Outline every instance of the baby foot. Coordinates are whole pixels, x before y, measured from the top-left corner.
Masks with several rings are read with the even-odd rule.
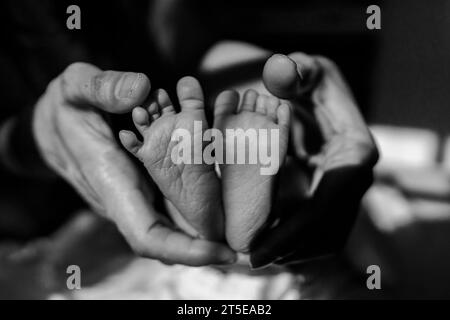
[[[171,139],[175,130],[182,129],[189,131],[193,140],[198,132],[194,132],[194,122],[201,122],[203,131],[208,130],[204,109],[204,100],[202,90],[197,80],[191,77],[185,77],[178,82],[177,91],[181,111],[177,113],[166,91],[158,90],[155,101],[151,103],[147,110],[140,107],[135,108],[132,115],[134,123],[143,138],[143,142],[139,141],[134,133],[127,131],[121,131],[120,139],[124,147],[144,164],[149,173],[164,195],[183,216],[190,225],[198,232],[200,236],[210,240],[223,240],[223,213],[220,186],[220,182],[216,174],[214,165],[177,163],[172,160],[172,150],[177,146],[178,142]],[[196,158],[198,153],[204,151],[193,148],[192,159]]]
[[[238,111],[239,95],[234,91],[225,91],[218,96],[215,104],[214,127],[220,129],[224,135],[226,154],[234,146],[236,138],[230,139],[227,133],[227,129],[254,129],[258,131],[266,128],[269,136],[275,131],[279,134],[275,144],[271,146],[271,138],[261,139],[261,133],[258,137],[258,141],[253,140],[246,143],[247,149],[251,149],[252,144],[257,143],[258,150],[266,150],[272,152],[278,148],[277,166],[270,175],[263,175],[261,170],[264,166],[260,155],[256,164],[233,164],[225,163],[221,168],[223,198],[226,220],[226,238],[231,248],[240,252],[248,252],[251,241],[267,220],[271,210],[275,175],[285,158],[288,144],[289,125],[291,112],[289,106],[276,98],[257,94],[255,90],[250,90],[245,93],[242,104]],[[246,158],[250,159],[251,155],[247,153]]]

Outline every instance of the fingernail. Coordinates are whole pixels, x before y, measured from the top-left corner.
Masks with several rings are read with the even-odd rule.
[[[131,98],[132,98],[142,77],[142,73],[125,73],[120,80],[118,84],[118,98],[122,99]]]

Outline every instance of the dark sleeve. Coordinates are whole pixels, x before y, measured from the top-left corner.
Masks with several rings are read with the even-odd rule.
[[[85,1],[81,0],[1,0],[0,5],[0,69],[0,131],[4,135],[0,139],[4,144],[0,148],[0,162],[7,163],[26,173],[40,173],[38,168],[42,168],[31,132],[31,121],[34,107],[39,98],[45,91],[48,84],[73,62],[81,61],[91,63],[102,69],[107,69],[137,71],[151,74],[152,79],[160,79],[159,66],[146,28],[149,0],[138,1],[112,0]],[[68,30],[66,26],[67,7],[73,4],[80,5],[82,26],[81,30]],[[2,162],[1,153],[7,160]]]
[[[51,172],[46,167],[39,154],[32,133],[32,120],[34,107],[38,99],[45,91],[48,83],[62,72],[71,62],[83,60],[87,61],[85,51],[79,40],[65,29],[65,1],[40,1],[22,0],[16,1],[6,0],[0,2],[0,38],[2,42],[0,49],[0,92],[1,96],[0,111],[0,162],[5,171],[34,176],[47,176]]]

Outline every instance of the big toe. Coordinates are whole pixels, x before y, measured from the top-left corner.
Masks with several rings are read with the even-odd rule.
[[[200,84],[195,78],[191,77],[184,77],[178,82],[177,89],[178,97],[180,104],[182,110],[198,110],[204,108],[204,97],[202,89]]]

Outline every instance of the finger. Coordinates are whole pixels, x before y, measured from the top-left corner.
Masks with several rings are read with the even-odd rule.
[[[349,88],[336,65],[328,59],[323,57],[316,57],[316,61],[322,68],[322,78],[312,94],[313,108],[316,119],[327,147],[324,153],[323,160],[321,164],[322,170],[331,170],[335,168],[353,165],[360,165],[374,166],[378,160],[379,156],[377,148],[373,138],[360,112]]]
[[[64,121],[67,125],[61,128],[61,138],[68,137],[63,141],[72,160],[67,177],[68,181],[98,210],[116,224],[132,247],[140,254],[146,257],[162,260],[171,263],[178,263],[195,266],[211,264],[221,264],[232,263],[236,255],[229,248],[222,244],[199,240],[191,238],[170,228],[163,217],[154,208],[152,204],[152,194],[148,189],[142,175],[136,168],[128,155],[114,144],[113,135],[110,129],[98,114],[89,109],[81,110],[70,109],[61,115],[65,117]],[[78,139],[69,139],[75,135]]]
[[[193,238],[179,231],[175,231],[165,217],[160,214],[153,208],[150,189],[146,188],[139,178],[139,174],[124,154],[118,152],[114,155],[109,153],[108,158],[113,157],[114,161],[106,169],[103,164],[103,172],[109,178],[101,180],[97,178],[94,188],[100,191],[99,196],[105,201],[106,214],[117,226],[133,250],[140,256],[160,260],[166,263],[199,266],[215,264],[227,264],[234,263],[236,258],[235,253],[223,244]],[[99,164],[93,164],[98,168]]]
[[[137,105],[142,104],[149,94],[150,88],[150,81],[144,74],[140,73],[109,71],[102,71],[96,67],[85,63],[74,63],[65,70],[60,78],[64,97],[68,102],[79,105],[83,105],[88,104],[109,112],[118,113],[123,113],[128,112]]]
[[[292,214],[284,219],[274,228],[266,230],[257,237],[252,244],[250,262],[254,268],[260,268],[273,263],[294,260],[302,260],[314,258],[338,252],[344,246],[357,214],[360,200],[371,184],[373,179],[371,168],[359,166],[341,168],[327,172],[320,183],[313,198],[300,208],[301,212]]]
[[[311,99],[312,105],[311,109],[325,144],[327,145],[325,158],[326,162],[322,164],[323,169],[328,170],[341,166],[369,163],[373,165],[378,161],[378,152],[372,136],[359,110],[355,100],[349,88],[337,66],[330,60],[324,57],[318,56],[311,57],[301,53],[295,53],[288,56],[298,65],[307,66],[305,70],[321,70],[312,72],[321,75],[312,90]],[[299,103],[294,106],[294,110],[299,111],[303,104]]]
[[[271,93],[278,97],[288,99],[292,102],[296,100],[303,99],[306,92],[313,91],[312,98],[317,115],[323,126],[324,133],[331,132],[342,132],[346,130],[355,128],[363,134],[367,135],[367,127],[356,105],[356,103],[349,88],[336,65],[327,58],[320,56],[311,56],[300,52],[296,52],[287,56],[279,54],[272,56],[267,62],[264,71],[263,78],[266,86]]]
[[[289,56],[280,54],[276,54],[269,58],[264,68],[263,75],[263,80],[266,87],[272,94],[280,98],[287,99],[298,99],[310,91],[319,75],[320,69],[313,58],[303,53],[297,53]]]
[[[322,144],[316,143],[323,139],[325,143],[330,142],[337,151],[332,157],[326,157],[329,162],[324,166],[330,169],[338,165],[355,164],[367,161],[375,163],[378,157],[375,145],[372,137],[357,106],[352,94],[335,64],[323,57],[317,56],[310,56],[303,53],[294,53],[287,56],[278,54],[271,57],[266,64],[263,76],[264,82],[268,90],[278,97],[289,99],[296,117],[293,122],[297,127],[300,121],[309,128],[305,132],[311,131],[310,136],[314,139],[307,139],[303,142],[308,145],[307,150],[314,153]],[[299,143],[299,139],[294,137],[293,141]],[[336,146],[338,141],[340,149]]]
[[[299,159],[303,159],[302,160],[307,158],[307,150],[305,146],[305,129],[301,122],[297,121],[291,121],[290,134],[290,138],[291,136],[290,142],[289,151]]]
[[[112,201],[109,206],[113,213],[114,221],[127,240],[134,251],[141,256],[148,258],[157,259],[165,263],[174,264],[180,264],[192,266],[201,266],[215,264],[227,264],[234,263],[236,259],[236,254],[224,245],[204,240],[195,239],[181,232],[174,230],[164,217],[157,213],[148,199],[148,192],[144,193],[140,190],[135,188],[125,190],[118,186],[117,190],[111,190]]]
[[[314,57],[304,53],[300,52],[296,52],[288,55],[288,58],[296,64],[296,70],[300,80],[299,90],[299,94],[305,94],[313,90],[319,80],[321,76],[322,70],[320,66]]]
[[[330,60],[324,57],[318,56],[314,59],[322,71],[322,77],[319,83],[313,93],[312,98],[318,120],[321,125],[325,127],[323,131],[330,131],[338,134],[354,130],[358,132],[362,135],[369,136],[368,128],[361,114],[351,91],[337,66]]]

